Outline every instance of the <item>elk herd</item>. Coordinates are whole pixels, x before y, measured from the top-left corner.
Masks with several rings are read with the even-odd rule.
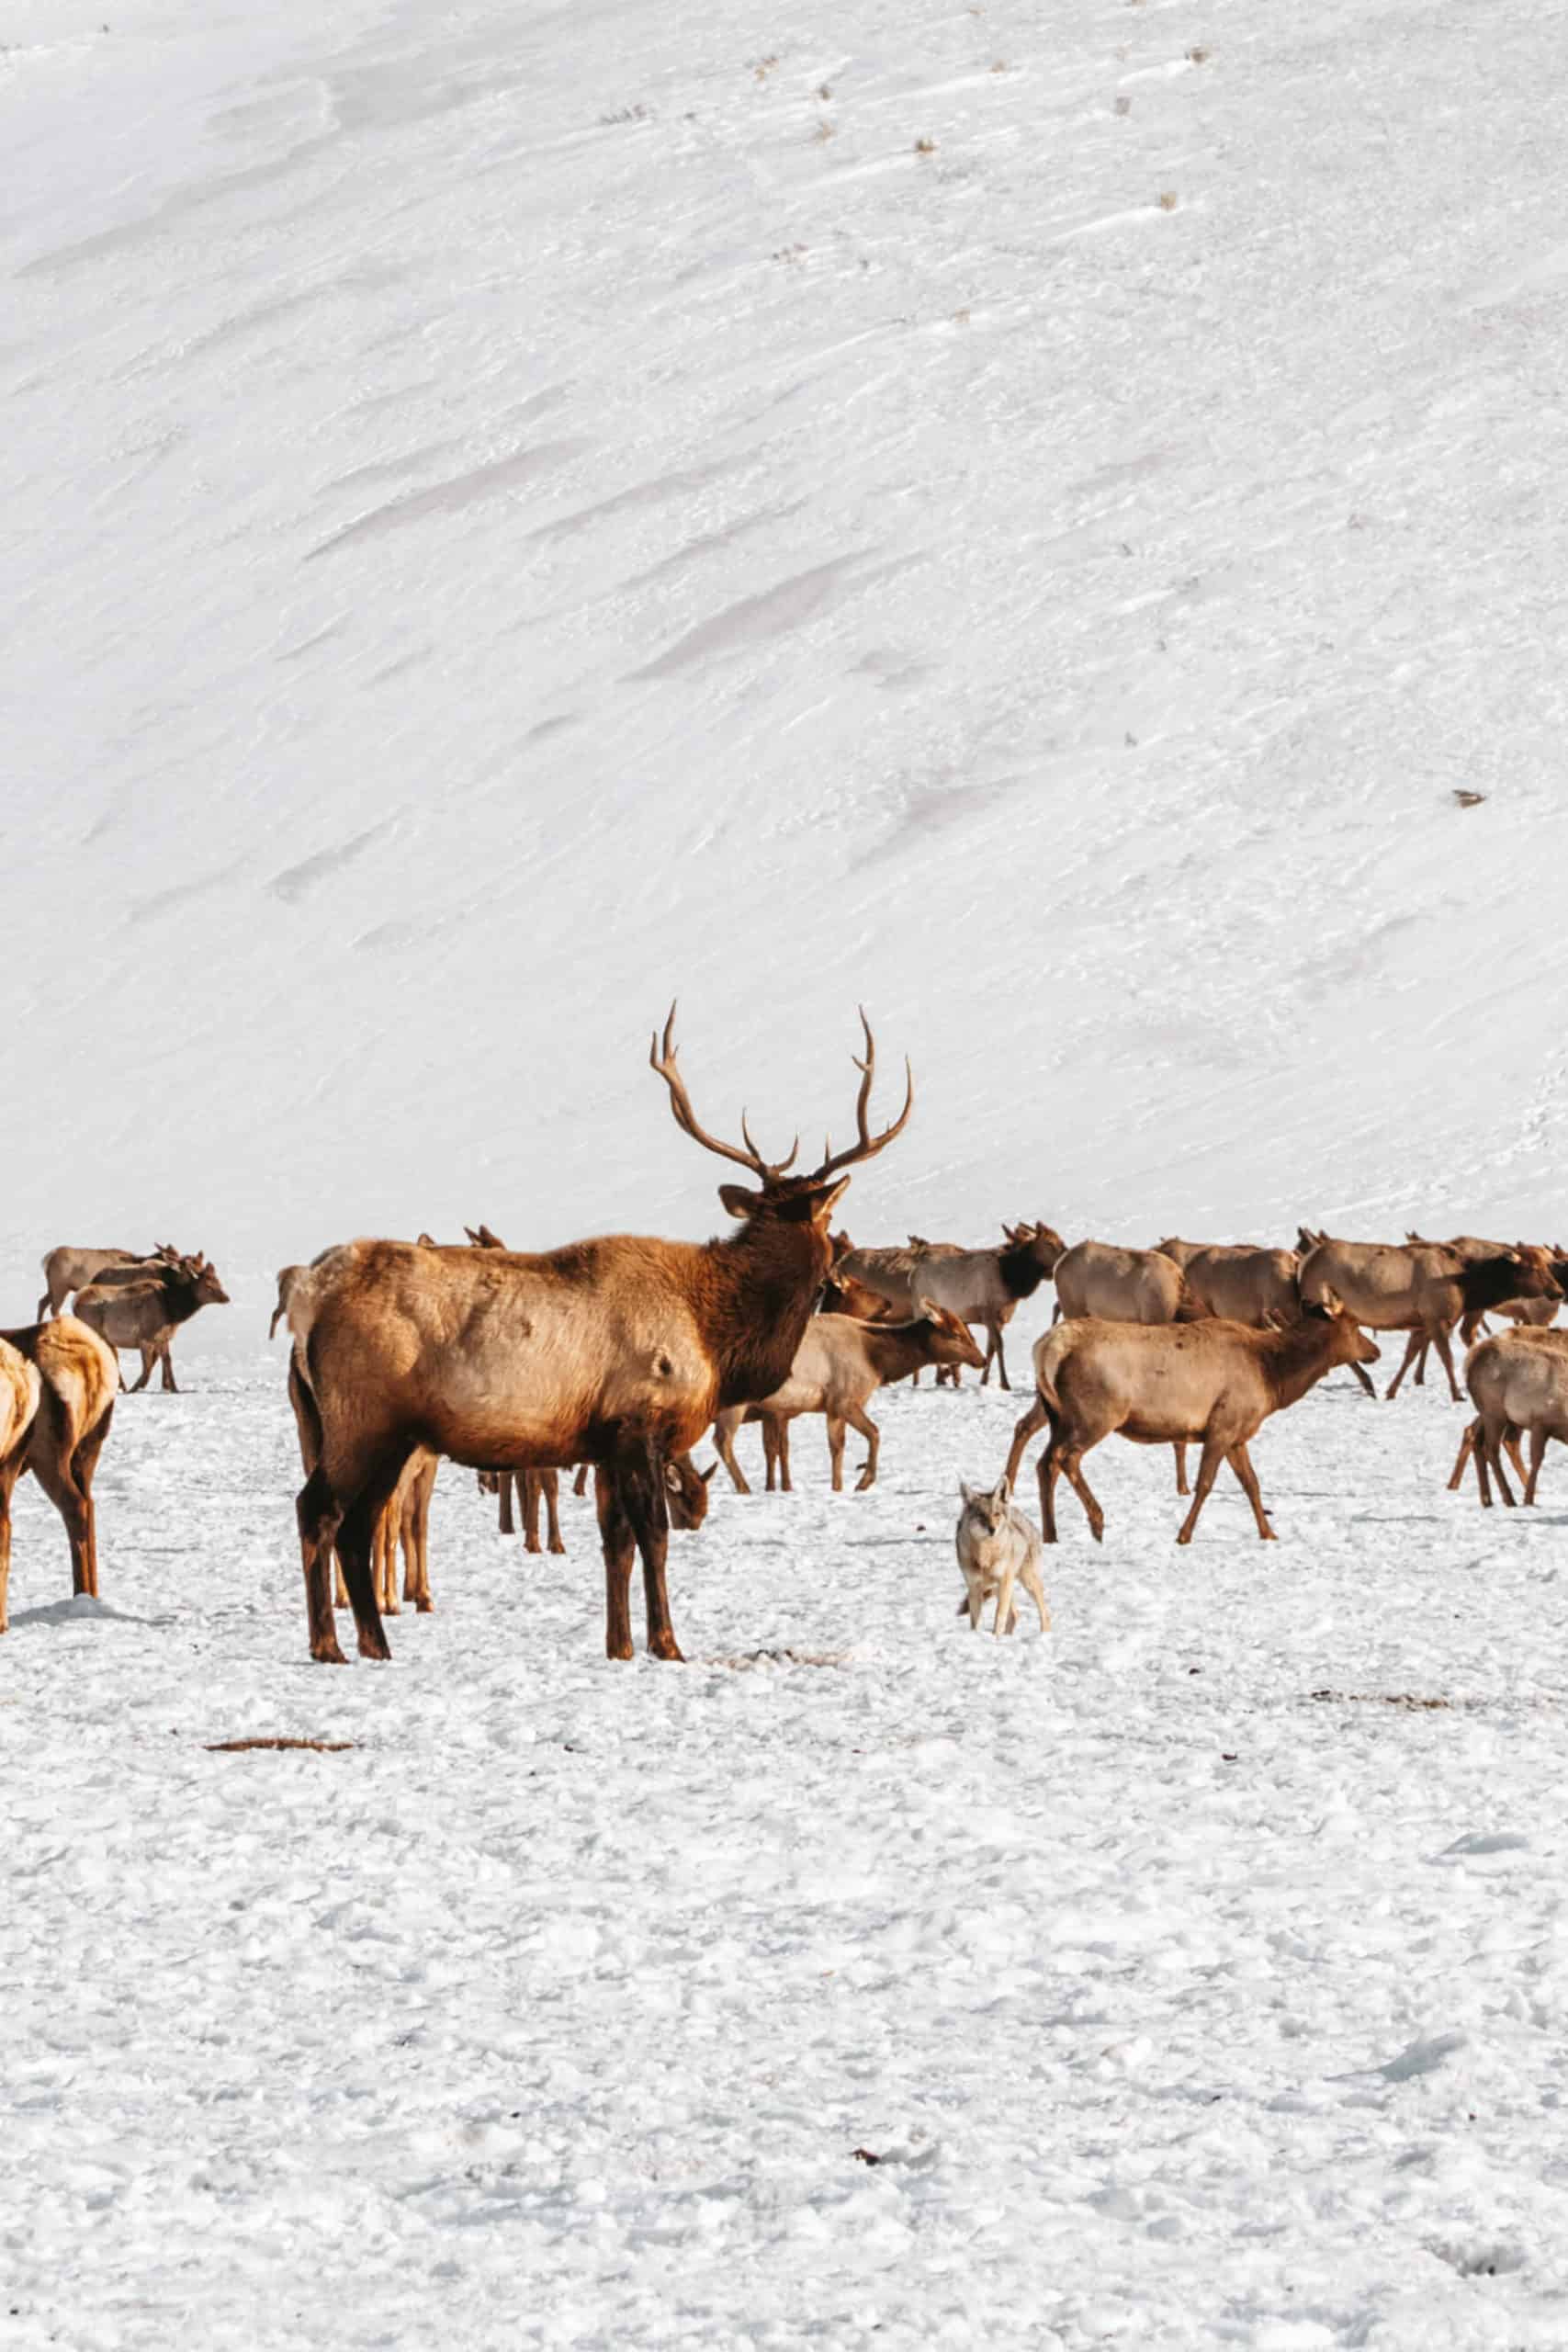
[[[669,1531],[701,1527],[718,1462],[739,1492],[750,1492],[734,1444],[745,1424],[760,1426],[768,1490],[791,1491],[790,1425],[806,1415],[825,1422],[831,1488],[840,1491],[848,1430],[866,1440],[857,1492],[878,1476],[880,1431],[868,1408],[879,1387],[925,1371],[957,1385],[965,1368],[1009,1387],[1004,1334],[1020,1304],[1053,1282],[1055,1314],[1033,1351],[1033,1392],[996,1487],[964,1489],[955,1544],[971,1626],[992,1602],[997,1634],[1013,1630],[1020,1583],[1048,1626],[1039,1547],[1057,1541],[1056,1490],[1065,1478],[1099,1543],[1105,1516],[1084,1475],[1084,1456],[1109,1435],[1173,1450],[1178,1494],[1188,1495],[1187,1448],[1198,1448],[1197,1479],[1176,1540],[1188,1544],[1222,1467],[1234,1473],[1263,1541],[1274,1536],[1248,1448],[1264,1422],[1342,1366],[1371,1394],[1377,1334],[1405,1340],[1388,1396],[1435,1351],[1458,1401],[1452,1336],[1468,1347],[1463,1376],[1473,1409],[1450,1483],[1457,1488],[1473,1460],[1481,1502],[1514,1502],[1505,1452],[1532,1504],[1547,1439],[1568,1441],[1568,1332],[1550,1328],[1568,1288],[1568,1261],[1558,1247],[1409,1235],[1397,1246],[1345,1240],[1303,1226],[1294,1249],[1165,1239],[1146,1250],[1063,1238],[1043,1221],[1005,1227],[996,1248],[972,1250],[911,1236],[903,1248],[856,1248],[831,1219],[854,1170],[895,1143],[914,1109],[912,1074],[892,1123],[873,1129],[875,1043],[863,1013],[853,1142],[797,1171],[798,1145],[770,1161],[741,1118],[739,1144],[711,1134],[697,1118],[678,1062],[673,1011],[649,1051],[678,1128],[750,1180],[717,1186],[734,1230],[705,1244],[617,1233],[537,1254],[513,1253],[484,1225],[458,1243],[355,1239],[281,1272],[271,1329],[288,1326],[288,1388],[304,1473],[296,1505],[311,1657],[341,1662],[334,1609],[351,1609],[362,1657],[389,1657],[382,1620],[405,1600],[431,1608],[427,1531],[438,1463],[466,1464],[497,1498],[502,1532],[522,1520],[536,1551],[540,1511],[559,1551],[558,1473],[592,1477],[604,1569],[607,1656],[631,1657],[630,1575],[640,1560],[649,1653],[679,1660],[665,1578]],[[122,1385],[118,1351],[139,1353],[141,1391],[154,1370],[175,1390],[170,1344],[184,1322],[228,1295],[209,1260],[162,1244],[150,1250],[53,1249],[34,1324],[0,1334],[0,1634],[6,1630],[13,1488],[30,1470],[65,1521],[76,1594],[98,1592],[93,1476]],[[1043,1432],[1037,1530],[1013,1498],[1029,1443]],[[719,1460],[699,1471],[692,1451],[711,1430]]]

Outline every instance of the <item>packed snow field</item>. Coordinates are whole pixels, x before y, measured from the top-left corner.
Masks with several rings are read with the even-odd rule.
[[[0,2144],[6,2345],[765,2344],[1560,2346],[1568,2339],[1562,2102],[1568,2096],[1561,1492],[1508,1516],[1442,1491],[1461,1419],[1429,1389],[1386,1407],[1337,1375],[1262,1434],[1254,1452],[1280,1541],[1262,1547],[1228,1478],[1184,1553],[1168,1454],[1107,1445],[1091,1461],[1110,1524],[1097,1551],[1069,1498],[1046,1571],[1053,1634],[970,1634],[952,1544],[958,1477],[995,1475],[1021,1398],[886,1393],[884,1478],[867,1497],[829,1495],[820,1426],[796,1431],[795,1496],[716,1494],[707,1527],[672,1544],[671,1600],[688,1665],[606,1667],[590,1506],[566,1504],[567,1559],[526,1559],[465,1474],[444,1470],[432,1526],[436,1615],[394,1622],[390,1667],[310,1668],[292,1530],[293,1440],[275,1367],[186,1397],[125,1400],[99,1477],[103,1600],[66,1600],[59,1525],[24,1487],[0,1719],[7,1802],[7,2132]],[[341,1753],[209,1752],[209,1742],[275,1735],[354,1743]]]
[[[619,1227],[697,1237],[717,1224],[712,1166],[673,1134],[641,1040],[678,989],[693,1091],[724,1132],[745,1099],[762,1141],[847,1129],[860,1000],[919,1088],[911,1128],[844,1204],[856,1239],[993,1238],[1004,1216],[1116,1238],[1562,1230],[1566,938],[1539,893],[1568,852],[1561,775],[1568,530],[1559,26],[1527,0],[1319,0],[1303,11],[1225,0],[11,0],[0,45],[0,595],[6,608],[0,898],[9,980],[0,1326],[28,1319],[51,1242],[203,1248],[234,1295],[175,1343],[190,1395],[123,1399],[98,1476],[102,1600],[72,1602],[59,1521],[24,1485],[0,1685],[6,1816],[0,2347],[968,2345],[1484,2352],[1568,2346],[1560,1494],[1508,1515],[1442,1491],[1462,1419],[1433,1387],[1374,1406],[1341,1374],[1261,1432],[1254,1457],[1281,1541],[1264,1548],[1228,1476],[1183,1553],[1167,1457],[1108,1444],[1089,1465],[1111,1520],[1100,1550],[1064,1496],[1048,1637],[975,1638],[955,1615],[957,1479],[995,1476],[1023,1396],[887,1394],[881,1484],[833,1498],[814,1434],[797,1433],[793,1498],[728,1494],[671,1559],[683,1667],[607,1667],[591,1513],[569,1505],[569,1559],[523,1561],[466,1476],[444,1471],[432,1536],[436,1614],[397,1621],[390,1667],[309,1667],[281,1358],[256,1355],[276,1267],[352,1235],[491,1221],[519,1249]],[[348,1743],[306,1753],[212,1745],[269,1736]]]

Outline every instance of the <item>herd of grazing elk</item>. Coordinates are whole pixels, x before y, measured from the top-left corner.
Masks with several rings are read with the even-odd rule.
[[[288,1387],[305,1476],[297,1501],[311,1657],[341,1663],[333,1606],[352,1608],[361,1656],[389,1657],[382,1620],[402,1599],[431,1607],[426,1532],[437,1464],[445,1458],[477,1470],[512,1531],[513,1498],[536,1551],[540,1509],[559,1551],[558,1472],[592,1473],[605,1572],[607,1655],[631,1657],[630,1577],[641,1556],[649,1652],[679,1659],[665,1584],[668,1530],[701,1527],[716,1464],[699,1472],[691,1453],[708,1430],[736,1488],[749,1492],[733,1444],[743,1423],[761,1423],[769,1488],[790,1489],[789,1424],[805,1414],[825,1419],[833,1489],[840,1489],[847,1430],[868,1442],[857,1491],[875,1481],[881,1436],[866,1408],[878,1387],[931,1368],[956,1385],[966,1366],[1009,1387],[1003,1334],[1020,1304],[1054,1281],[1055,1316],[1033,1350],[1034,1390],[996,1488],[964,1493],[956,1542],[972,1626],[994,1599],[997,1632],[1011,1629],[1018,1580],[1047,1623],[1035,1531],[1011,1496],[1030,1440],[1048,1431],[1037,1470],[1044,1542],[1056,1542],[1055,1489],[1065,1476],[1099,1542],[1104,1517],[1082,1471],[1085,1454],[1108,1435],[1174,1449],[1178,1493],[1187,1496],[1186,1448],[1200,1447],[1196,1485],[1177,1541],[1188,1544],[1222,1465],[1233,1469],[1264,1541],[1273,1536],[1247,1447],[1263,1422],[1342,1365],[1372,1392],[1373,1332],[1405,1336],[1389,1396],[1435,1347],[1458,1401],[1451,1335],[1470,1347],[1464,1374],[1474,1410],[1450,1484],[1474,1460],[1482,1503],[1515,1500],[1501,1462],[1506,1450],[1532,1503],[1547,1438],[1568,1440],[1568,1332],[1548,1328],[1568,1288],[1568,1261],[1558,1248],[1409,1235],[1399,1246],[1347,1241],[1302,1227],[1295,1250],[1166,1238],[1150,1250],[1064,1239],[1043,1222],[1005,1227],[999,1246],[976,1250],[913,1237],[900,1249],[856,1249],[830,1222],[852,1168],[884,1152],[910,1120],[914,1080],[891,1125],[872,1130],[875,1045],[864,1017],[854,1141],[807,1172],[762,1157],[742,1114],[739,1145],[712,1136],[696,1118],[676,1056],[673,1010],[649,1054],[682,1131],[752,1180],[717,1188],[737,1229],[704,1244],[616,1234],[525,1256],[480,1225],[459,1245],[357,1239],[281,1272],[271,1329],[289,1329]],[[209,1261],[161,1244],[152,1251],[51,1250],[36,1323],[0,1335],[0,1632],[6,1631],[12,1490],[30,1469],[66,1522],[76,1593],[98,1591],[92,1479],[121,1385],[118,1350],[139,1351],[142,1390],[156,1364],[173,1390],[172,1336],[198,1308],[228,1298]],[[1483,1337],[1487,1315],[1517,1328]]]

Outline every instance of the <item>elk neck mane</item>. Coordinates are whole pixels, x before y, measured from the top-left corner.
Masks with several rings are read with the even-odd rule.
[[[808,1225],[757,1216],[736,1230],[693,1249],[690,1303],[712,1351],[718,1384],[716,1409],[768,1396],[787,1379],[828,1267],[828,1245]]]
[[[998,1251],[997,1261],[1001,1281],[1010,1296],[1018,1299],[1029,1298],[1048,1277],[1031,1243],[1015,1243]]]

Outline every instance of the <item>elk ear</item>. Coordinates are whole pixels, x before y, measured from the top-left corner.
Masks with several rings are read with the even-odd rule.
[[[719,1465],[716,1457],[706,1469],[697,1474],[705,1487],[713,1478]]]
[[[1347,1311],[1339,1295],[1330,1285],[1324,1285],[1318,1303],[1329,1316],[1343,1316]]]
[[[834,1205],[851,1182],[850,1177],[843,1176],[822,1191],[809,1192],[801,1196],[805,1211],[808,1213],[812,1222],[821,1229],[827,1229]]]
[[[726,1183],[718,1186],[718,1196],[723,1206],[729,1215],[739,1219],[747,1219],[755,1215],[762,1204],[762,1195],[739,1185]]]
[[[417,1237],[417,1246],[433,1249],[438,1246],[432,1236],[427,1231],[422,1231]]]
[[[669,1490],[677,1494],[681,1492],[682,1484],[679,1472],[672,1463],[666,1463],[664,1469],[664,1483]]]
[[[943,1311],[928,1298],[921,1296],[914,1300],[916,1318],[931,1323],[940,1323],[943,1318]]]

